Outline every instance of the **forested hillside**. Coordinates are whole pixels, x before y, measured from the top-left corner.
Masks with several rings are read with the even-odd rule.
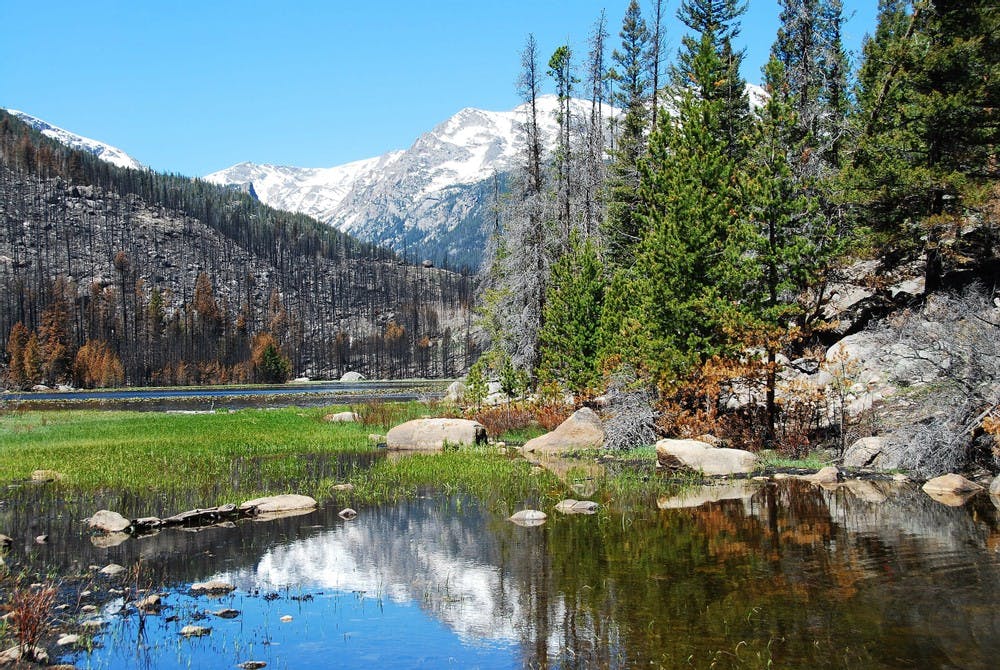
[[[348,369],[379,377],[455,375],[463,370],[477,353],[470,334],[468,278],[447,271],[408,265],[391,253],[363,243],[302,216],[270,209],[243,192],[177,176],[119,168],[49,140],[10,115],[0,111],[0,334],[6,344],[6,380],[14,387],[71,382],[82,385],[205,383],[231,381],[278,381],[293,375],[336,377]]]
[[[684,33],[666,35],[665,3],[655,0],[648,15],[632,0],[614,39],[603,15],[596,22],[585,54],[566,44],[544,55],[530,36],[522,54],[521,90],[527,111],[522,158],[496,231],[481,291],[493,347],[473,370],[471,387],[494,375],[513,385],[572,392],[582,399],[610,391],[610,445],[648,444],[656,435],[719,434],[745,446],[784,446],[796,451],[816,438],[816,426],[831,427],[815,385],[791,390],[788,381],[807,372],[827,374],[826,346],[898,310],[918,310],[936,291],[974,291],[986,305],[994,299],[998,278],[1000,87],[1000,15],[994,3],[881,0],[877,31],[867,39],[855,70],[842,45],[843,14],[839,0],[781,0],[780,26],[763,74],[767,96],[759,106],[749,104],[736,42],[745,5],[734,0],[682,0],[678,14]],[[564,101],[583,95],[592,101],[586,116],[560,108],[560,143],[552,155],[539,150],[537,99],[551,89]],[[1000,398],[981,383],[989,373],[968,370],[961,413],[971,435],[991,427]],[[625,112],[606,141],[604,111],[611,103]],[[851,319],[840,308],[845,302],[859,306]],[[680,45],[674,57],[664,51],[667,42]]]

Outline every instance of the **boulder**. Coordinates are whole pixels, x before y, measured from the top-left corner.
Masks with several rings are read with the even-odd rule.
[[[518,525],[528,527],[537,526],[543,524],[548,517],[543,511],[526,509],[517,512],[508,519]]]
[[[358,414],[352,411],[344,411],[346,412],[333,413],[329,414],[324,417],[324,421],[335,423],[351,423],[359,421],[360,418]]]
[[[821,485],[837,485],[843,478],[839,470],[834,466],[826,466],[814,474],[806,477],[807,480],[813,483]]]
[[[112,563],[102,568],[99,572],[103,575],[110,577],[113,577],[121,574],[125,572],[125,568],[121,565]]]
[[[340,379],[341,382],[355,382],[364,381],[366,378],[362,374],[355,371],[350,371],[345,373],[344,373]]]
[[[656,443],[657,462],[660,466],[672,470],[691,470],[708,475],[730,475],[753,472],[757,464],[756,454],[739,449],[717,448],[696,440],[663,439]]]
[[[467,385],[461,381],[455,381],[449,385],[444,398],[447,402],[457,403],[461,402],[464,398],[467,391]]]
[[[604,428],[597,414],[591,408],[582,408],[574,413],[554,430],[546,434],[528,441],[523,448],[524,453],[540,452],[550,454],[587,449],[598,449],[604,444],[605,436]]]
[[[47,651],[43,648],[39,646],[27,646],[17,645],[0,652],[0,666],[5,665],[14,665],[17,667],[29,667],[24,664],[32,661],[39,664],[46,665],[49,659]]]
[[[88,529],[106,533],[122,532],[129,528],[132,523],[127,519],[118,513],[108,510],[100,510],[87,520]]]
[[[860,468],[865,467],[878,467],[882,456],[885,445],[883,438],[878,436],[872,436],[858,439],[849,446],[844,452],[843,461],[844,466]]]
[[[556,510],[564,514],[594,514],[599,506],[598,503],[591,501],[582,501],[571,499],[566,499],[559,502],[555,507]]]
[[[464,419],[432,418],[412,420],[392,428],[386,435],[386,442],[389,449],[406,450],[442,450],[446,444],[454,446],[479,444],[485,442],[487,438],[485,427],[477,422]]]
[[[228,593],[235,590],[235,586],[227,582],[219,580],[211,580],[211,581],[195,583],[191,585],[191,591],[198,593],[219,594]]]
[[[352,492],[354,489],[354,485],[350,483],[344,483],[331,486],[331,492]]]
[[[957,474],[949,473],[932,479],[927,481],[921,488],[928,494],[961,494],[974,493],[983,489],[983,487]]]
[[[146,613],[158,613],[162,606],[160,594],[152,594],[135,602],[134,605],[139,612]]]
[[[242,512],[251,511],[255,514],[270,514],[304,510],[310,510],[317,507],[317,501],[311,497],[297,494],[284,494],[253,499],[245,502],[238,507]]]

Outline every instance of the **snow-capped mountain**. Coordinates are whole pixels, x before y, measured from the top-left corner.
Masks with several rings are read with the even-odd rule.
[[[44,135],[58,142],[71,148],[90,153],[107,162],[123,168],[143,169],[142,164],[122,150],[99,141],[81,136],[51,124],[43,120],[18,110],[8,109],[7,112],[36,129]]]
[[[510,172],[517,160],[526,111],[523,105],[511,111],[494,112],[467,107],[416,140],[409,149],[330,168],[303,168],[242,163],[204,177],[217,184],[245,185],[250,181],[259,198],[270,206],[304,213],[361,238],[386,245],[410,256],[440,261],[446,257],[452,264],[478,265],[485,244],[487,225],[493,200],[493,177]],[[558,103],[556,96],[539,97],[539,120],[541,135],[554,143],[558,126],[555,114]],[[589,102],[573,100],[572,114],[581,119],[589,112]]]

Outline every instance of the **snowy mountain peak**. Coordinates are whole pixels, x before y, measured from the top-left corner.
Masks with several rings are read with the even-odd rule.
[[[143,168],[142,164],[122,150],[102,142],[89,138],[81,136],[51,124],[43,120],[18,110],[8,109],[8,113],[26,123],[44,135],[68,147],[92,154],[102,160],[120,167],[139,170]]]

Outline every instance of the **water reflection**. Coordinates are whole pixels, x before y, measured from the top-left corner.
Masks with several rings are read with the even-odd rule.
[[[172,607],[147,627],[143,665],[166,668],[181,661],[194,667],[224,667],[246,660],[233,651],[261,653],[280,667],[308,667],[336,652],[340,667],[386,666],[531,667],[774,667],[993,667],[1000,650],[1000,615],[994,605],[1000,591],[998,511],[984,495],[959,508],[939,504],[912,485],[853,481],[828,490],[805,482],[755,483],[735,491],[688,492],[684,501],[660,501],[660,508],[618,510],[612,503],[593,517],[552,515],[544,527],[520,528],[472,500],[440,497],[363,510],[355,521],[343,522],[332,508],[304,516],[193,533],[173,531],[107,548],[94,547],[80,532],[81,507],[91,508],[95,501],[29,499],[38,489],[10,490],[0,511],[0,529],[23,541],[42,526],[54,537],[52,546],[30,548],[39,563],[78,566],[116,561],[124,565],[141,555],[155,576],[179,588],[168,599]],[[118,643],[135,638],[135,616],[114,618],[102,649],[72,659],[84,667],[128,667]],[[178,641],[178,630],[201,610],[229,606],[244,612],[235,622],[214,621],[211,640]],[[210,578],[230,579],[239,589],[219,604],[185,594],[189,583]],[[294,617],[286,626],[278,621],[284,613]]]

